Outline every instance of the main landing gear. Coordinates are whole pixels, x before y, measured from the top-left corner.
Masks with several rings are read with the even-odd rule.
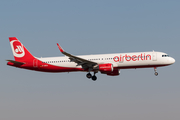
[[[154,72],[155,76],[158,76],[158,73],[156,67],[154,67],[155,74]]]
[[[90,78],[94,81],[98,80],[96,79],[98,78],[94,75],[96,74],[95,71],[93,77],[90,72],[85,76],[90,79]]]
[[[92,79],[92,77],[91,73],[89,73],[85,76],[90,79],[91,77]]]

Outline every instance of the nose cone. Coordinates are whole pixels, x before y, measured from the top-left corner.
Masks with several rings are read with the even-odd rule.
[[[170,61],[171,64],[175,63],[175,59],[171,57],[169,61]]]

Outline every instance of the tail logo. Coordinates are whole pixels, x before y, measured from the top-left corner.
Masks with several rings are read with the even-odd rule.
[[[13,54],[15,57],[23,57],[25,55],[24,46],[19,42],[20,41],[14,40],[10,42],[12,48]]]
[[[17,48],[15,50],[16,53],[19,54],[23,53],[23,48],[20,46],[16,46]]]

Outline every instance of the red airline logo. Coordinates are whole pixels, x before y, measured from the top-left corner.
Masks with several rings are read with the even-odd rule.
[[[24,57],[25,53],[23,45],[17,40],[11,40],[10,42],[14,56],[16,57],[20,57],[18,58],[23,57]]]
[[[149,54],[146,55],[144,52],[144,54],[142,53],[139,55],[132,55],[132,56],[125,54],[126,55],[115,56],[114,59],[115,62],[121,62],[125,60],[128,61],[136,61],[143,60],[141,61],[146,60],[151,60],[151,55]]]
[[[22,54],[24,50],[23,50],[22,46],[19,42],[15,42],[13,43],[14,51],[18,54]]]

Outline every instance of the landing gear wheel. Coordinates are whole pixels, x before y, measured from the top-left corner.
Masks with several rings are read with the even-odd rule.
[[[155,76],[158,76],[158,72],[155,72]]]
[[[92,76],[92,80],[95,81],[97,80],[97,78],[94,74],[94,76]]]
[[[91,77],[92,79],[92,77],[91,73],[89,73],[85,76],[90,79]]]

